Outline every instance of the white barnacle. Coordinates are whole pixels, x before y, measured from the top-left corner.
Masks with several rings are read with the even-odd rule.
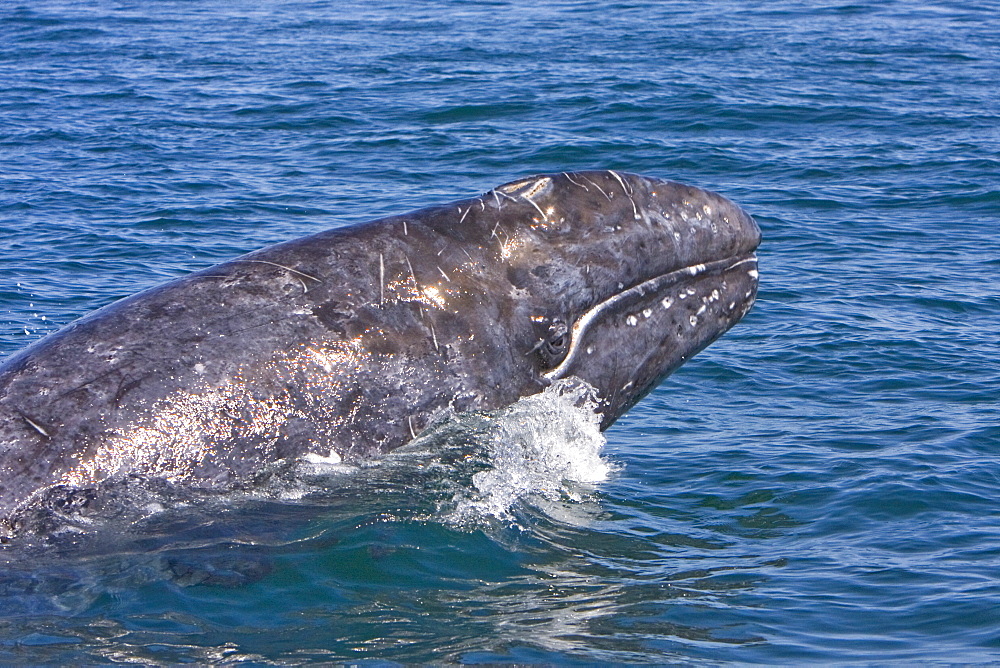
[[[698,318],[696,315],[692,315],[688,318],[691,326],[696,326],[698,322]]]
[[[635,315],[629,315],[626,319],[626,323],[630,326],[636,326],[638,321],[638,320]]]
[[[652,314],[652,310],[648,308],[643,310],[643,315],[646,319],[650,318]]]
[[[747,272],[750,277],[754,279],[758,278],[759,274],[758,270],[754,269],[752,269]]]
[[[661,304],[665,310],[670,308],[673,304],[673,299],[669,297],[665,297],[661,300]]]

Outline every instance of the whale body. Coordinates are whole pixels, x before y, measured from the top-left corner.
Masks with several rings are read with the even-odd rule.
[[[749,215],[721,195],[673,182],[609,170],[534,176],[497,187],[481,196],[282,243],[158,286],[105,307],[34,343],[0,365],[0,521],[11,527],[16,513],[53,488],[84,489],[127,476],[156,477],[182,483],[226,486],[272,462],[314,454],[350,461],[369,459],[406,444],[445,411],[493,410],[540,391],[559,378],[577,377],[596,388],[605,429],[677,367],[742,319],[756,296],[759,228]]]

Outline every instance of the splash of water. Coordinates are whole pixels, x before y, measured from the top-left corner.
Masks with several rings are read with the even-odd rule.
[[[599,428],[600,420],[594,388],[576,379],[562,379],[539,394],[523,398],[511,406],[483,417],[486,429],[480,425],[479,433],[485,436],[487,449],[486,468],[473,474],[471,487],[459,491],[446,506],[444,520],[457,525],[474,525],[490,519],[512,520],[512,510],[519,501],[531,498],[553,502],[569,500],[579,503],[594,484],[606,480],[614,467],[600,455],[606,441]]]

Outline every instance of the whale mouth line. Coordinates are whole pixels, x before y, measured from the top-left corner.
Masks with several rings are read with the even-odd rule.
[[[724,274],[744,265],[753,265],[747,271],[756,278],[757,255],[753,251],[748,254],[733,256],[719,260],[691,265],[658,275],[615,293],[592,307],[578,318],[570,329],[570,347],[563,361],[557,366],[542,374],[543,378],[553,381],[563,377],[576,354],[582,335],[593,321],[604,312],[623,301],[633,298],[640,298],[651,292],[657,292],[693,278]]]

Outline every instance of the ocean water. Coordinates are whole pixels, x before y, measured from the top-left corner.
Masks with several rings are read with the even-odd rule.
[[[759,302],[743,322],[676,373],[602,436],[581,399],[553,391],[492,415],[470,416],[439,426],[408,450],[362,470],[317,462],[235,493],[202,496],[136,485],[109,491],[107,514],[68,520],[53,537],[26,538],[0,548],[0,663],[338,662],[523,663],[986,663],[1000,661],[1000,38],[996,1],[608,2],[557,1],[291,2],[17,0],[0,5],[0,353],[7,355],[89,311],[146,287],[277,241],[464,197],[533,173],[605,167],[674,179],[722,192],[754,214],[763,229]]]

